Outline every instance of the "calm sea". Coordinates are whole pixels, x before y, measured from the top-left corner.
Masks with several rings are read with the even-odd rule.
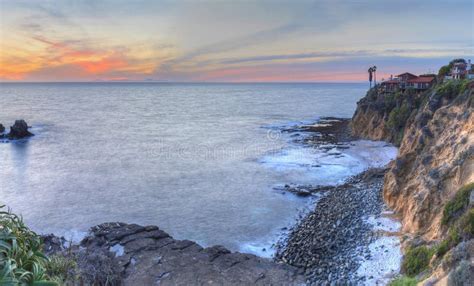
[[[281,233],[281,229],[294,223],[297,214],[307,206],[307,200],[274,190],[275,186],[287,183],[336,183],[374,163],[381,164],[393,156],[393,149],[381,143],[359,142],[338,162],[325,162],[320,153],[293,145],[275,127],[313,121],[322,116],[352,117],[358,99],[365,95],[366,84],[220,84],[60,83],[54,84],[0,84],[0,122],[9,127],[15,119],[25,119],[37,136],[25,141],[0,143],[0,201],[22,215],[33,229],[41,233],[55,233],[77,240],[89,227],[103,222],[118,221],[157,225],[177,238],[194,240],[206,246],[220,244],[232,249],[268,256],[271,252],[269,247]],[[307,167],[316,162],[323,167],[317,170]]]

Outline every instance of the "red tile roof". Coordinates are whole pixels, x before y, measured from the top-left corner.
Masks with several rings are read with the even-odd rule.
[[[401,77],[405,75],[407,75],[411,77],[418,77],[416,75],[406,72],[398,75],[397,76],[397,77]]]
[[[430,83],[436,78],[434,77],[430,77],[425,76],[421,77],[418,77],[413,79],[409,79],[408,82],[411,83]]]

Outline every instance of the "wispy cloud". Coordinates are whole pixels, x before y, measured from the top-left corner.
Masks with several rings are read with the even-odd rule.
[[[468,48],[452,48],[448,49],[396,49],[374,50],[338,51],[340,52],[312,52],[308,53],[286,54],[271,55],[237,58],[228,58],[215,61],[215,63],[226,64],[231,64],[269,62],[287,60],[312,59],[325,59],[344,58],[367,57],[377,56],[391,54],[389,55],[410,56],[418,56],[421,54],[439,55],[444,57],[447,55],[468,55],[472,54],[472,49]]]

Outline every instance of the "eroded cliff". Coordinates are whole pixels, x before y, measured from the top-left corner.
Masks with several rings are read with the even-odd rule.
[[[444,206],[460,187],[474,181],[474,92],[472,83],[449,82],[437,85],[423,94],[401,93],[393,95],[381,93],[371,90],[359,103],[352,121],[352,132],[357,136],[374,140],[384,140],[399,145],[399,153],[396,160],[390,166],[389,171],[385,177],[384,196],[387,203],[401,215],[404,231],[412,233],[421,233],[431,238],[435,238],[441,234],[439,224]]]
[[[463,241],[472,241],[473,206],[467,197],[474,185],[474,153],[474,82],[464,81],[439,82],[429,90],[422,93],[411,91],[392,93],[384,93],[373,89],[368,92],[366,97],[360,100],[352,121],[352,133],[358,137],[391,142],[400,147],[398,156],[390,165],[384,179],[384,200],[399,216],[402,222],[403,231],[409,239],[405,241],[406,250],[416,245],[426,245],[427,253],[434,256],[429,266],[435,270],[434,260],[440,260],[445,253]],[[460,204],[453,213],[454,219],[446,223],[448,204]],[[462,201],[453,203],[459,196],[459,190],[466,189],[467,185],[469,189]],[[451,269],[445,269],[441,276],[447,274]],[[460,218],[465,220],[461,226]]]

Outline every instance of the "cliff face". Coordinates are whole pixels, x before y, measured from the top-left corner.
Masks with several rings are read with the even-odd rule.
[[[351,128],[354,135],[363,138],[393,142],[395,141],[394,135],[387,126],[389,111],[386,110],[385,105],[385,96],[378,96],[375,90],[371,88],[368,92],[366,96],[359,101],[351,122]]]
[[[421,235],[427,240],[441,238],[447,231],[441,227],[441,219],[445,205],[455,194],[459,188],[474,181],[474,91],[471,83],[450,83],[438,84],[438,85],[421,95],[414,94],[378,95],[372,89],[359,103],[352,121],[352,130],[355,135],[363,138],[388,141],[400,146],[398,157],[391,164],[384,181],[384,198],[387,204],[399,214],[402,221],[403,231]]]
[[[418,110],[408,123],[401,143],[398,156],[385,177],[384,192],[384,200],[401,215],[404,231],[413,233],[417,232],[423,234],[428,239],[439,238],[443,233],[440,222],[445,204],[453,197],[458,189],[467,184],[474,181],[474,99],[473,89],[460,94],[452,101],[446,100],[436,109],[437,94],[433,93],[427,104]]]

